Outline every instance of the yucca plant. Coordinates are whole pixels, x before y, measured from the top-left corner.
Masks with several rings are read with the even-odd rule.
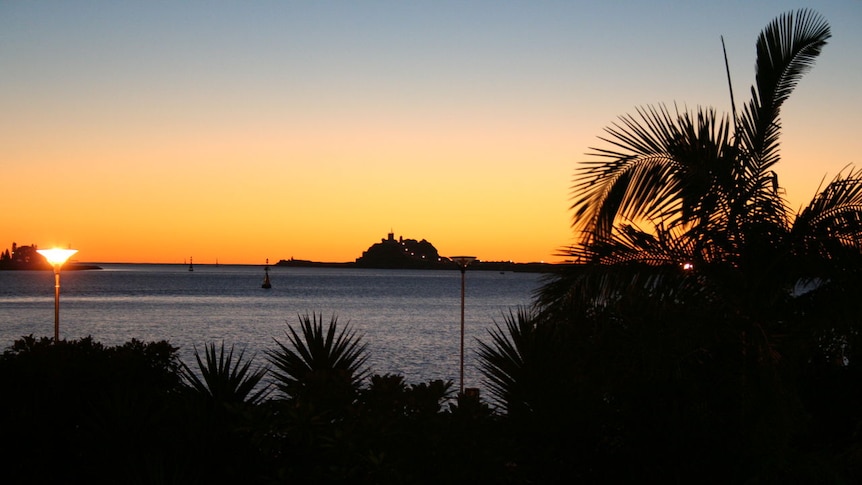
[[[244,360],[244,350],[241,350],[234,361],[234,346],[226,353],[223,341],[218,351],[213,342],[205,347],[205,364],[196,347],[194,354],[202,379],[186,364],[182,362],[182,376],[188,386],[196,391],[201,395],[220,403],[229,404],[257,404],[264,400],[271,391],[270,385],[261,385],[263,378],[269,370],[265,367],[252,368],[253,359]]]
[[[286,344],[275,340],[277,348],[266,353],[274,369],[272,373],[275,387],[290,399],[324,409],[331,409],[341,407],[352,402],[363,380],[369,374],[365,364],[367,357],[367,347],[348,323],[339,332],[336,315],[332,316],[328,326],[324,332],[322,315],[307,314],[299,316],[300,324],[299,332],[288,323],[287,340]]]

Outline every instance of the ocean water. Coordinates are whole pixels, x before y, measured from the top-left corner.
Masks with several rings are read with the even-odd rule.
[[[180,348],[180,357],[194,368],[194,350],[211,343],[242,350],[258,364],[266,364],[265,351],[276,349],[276,340],[287,345],[287,324],[298,326],[300,314],[321,314],[325,324],[335,315],[340,327],[349,323],[367,345],[369,353],[368,365],[373,373],[398,373],[410,384],[436,379],[452,380],[458,386],[460,333],[461,275],[459,271],[271,267],[272,289],[261,289],[264,271],[261,266],[196,265],[192,273],[183,265],[103,264],[101,270],[61,272],[60,338],[76,339],[88,336],[106,345],[119,345],[134,338],[145,342],[165,340]],[[517,307],[529,305],[542,280],[541,274],[486,271],[468,271],[466,275],[465,306],[465,387],[484,387],[475,363],[476,339],[490,341],[487,331]],[[54,315],[53,274],[47,271],[0,271],[0,347],[5,348],[24,335],[53,337]]]

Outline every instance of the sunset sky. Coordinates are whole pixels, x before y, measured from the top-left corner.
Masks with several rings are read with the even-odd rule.
[[[794,209],[809,201],[825,176],[829,180],[849,164],[862,165],[862,0],[693,2],[689,1],[216,1],[0,1],[0,251],[16,243],[77,248],[80,261],[133,262],[259,263],[293,257],[321,261],[351,261],[389,232],[432,242],[442,255],[473,254],[484,260],[559,261],[558,249],[571,243],[570,185],[574,171],[609,123],[641,106],[662,103],[731,109],[720,36],[725,38],[737,103],[746,102],[754,79],[755,41],[762,28],[778,14],[801,7],[814,8],[831,24],[833,38],[784,108],[780,180]]]

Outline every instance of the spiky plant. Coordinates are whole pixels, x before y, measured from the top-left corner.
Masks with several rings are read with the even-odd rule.
[[[188,386],[209,399],[224,404],[257,404],[264,400],[271,391],[270,385],[261,385],[262,380],[268,371],[267,367],[260,367],[252,368],[253,358],[244,361],[244,350],[241,350],[234,361],[234,345],[226,354],[224,341],[218,350],[213,342],[205,346],[205,356],[206,362],[203,361],[196,347],[194,353],[197,365],[203,380],[186,364],[182,362],[182,376]]]
[[[495,328],[488,331],[491,338],[490,344],[478,339],[479,351],[478,349],[479,367],[490,393],[497,403],[508,410],[515,410],[520,402],[522,405],[524,400],[518,386],[525,384],[524,373],[529,351],[529,338],[535,328],[533,321],[525,309],[520,309],[516,314],[511,312],[504,318],[505,328],[501,328],[500,323],[495,323]]]
[[[478,341],[479,367],[493,400],[512,417],[548,412],[548,405],[559,399],[562,379],[568,379],[571,366],[568,362],[573,352],[561,334],[566,329],[549,323],[538,324],[537,315],[531,309],[522,307],[504,316],[504,327],[497,322],[494,329],[489,330],[491,342]]]
[[[266,353],[274,368],[272,372],[275,388],[296,401],[326,408],[338,407],[351,403],[368,371],[365,364],[367,357],[367,347],[348,322],[339,332],[336,315],[332,316],[327,328],[323,329],[323,316],[316,314],[299,316],[300,324],[299,332],[289,324],[286,333],[288,343],[275,341],[277,348]]]

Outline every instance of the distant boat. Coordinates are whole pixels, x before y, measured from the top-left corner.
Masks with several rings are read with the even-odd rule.
[[[193,258],[191,257],[190,256],[189,263],[188,271],[192,272],[193,270],[194,272],[193,263]]]
[[[269,275],[268,257],[266,260],[265,273],[265,275],[261,288],[268,289],[272,288],[271,287],[271,283]]]

